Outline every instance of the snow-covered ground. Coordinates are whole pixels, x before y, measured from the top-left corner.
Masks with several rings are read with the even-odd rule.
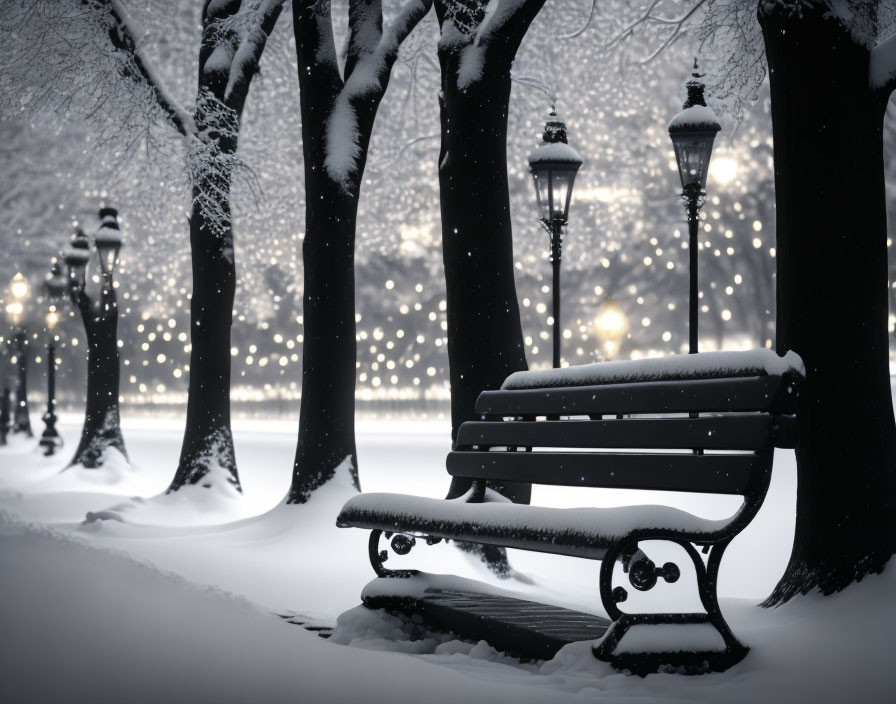
[[[181,422],[131,418],[125,425],[125,438],[134,466],[60,473],[78,436],[77,418],[64,418],[61,427],[67,443],[62,455],[47,459],[18,437],[0,453],[0,702],[396,702],[600,701],[885,702],[896,701],[896,671],[891,667],[896,646],[896,568],[830,598],[807,597],[770,611],[754,606],[775,584],[789,557],[795,497],[795,468],[792,453],[778,451],[770,494],[758,518],[731,546],[719,581],[725,613],[738,636],[753,648],[746,660],[726,673],[691,678],[672,675],[628,678],[592,658],[589,643],[570,646],[548,663],[521,663],[482,644],[463,643],[358,607],[360,591],[374,576],[367,562],[366,532],[334,528],[335,515],[353,492],[345,476],[331,483],[303,507],[284,505],[295,445],[295,427],[289,422],[239,422],[234,430],[244,497],[202,491],[152,499],[166,488],[176,464],[182,430]],[[438,498],[446,491],[447,426],[431,423],[362,423],[358,437],[362,484],[367,491],[397,491]],[[487,580],[504,590],[601,614],[597,588],[598,562],[512,551],[509,559],[521,578],[499,582],[459,550],[443,545],[418,547],[406,560],[429,571]],[[558,506],[623,504],[632,501],[633,492],[536,487],[534,503]],[[636,502],[666,502],[706,517],[728,516],[737,500],[638,493]],[[695,605],[694,584],[687,577],[631,599],[659,609]],[[339,627],[328,641],[273,614],[290,614],[307,623]],[[652,546],[654,560],[674,558],[674,549]]]

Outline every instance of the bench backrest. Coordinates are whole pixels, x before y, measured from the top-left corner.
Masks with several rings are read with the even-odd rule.
[[[462,424],[453,452],[448,455],[447,466],[451,475],[469,478],[573,486],[627,488],[748,495],[766,490],[774,447],[794,447],[796,436],[795,412],[802,376],[798,369],[786,367],[775,373],[758,372],[749,376],[664,380],[661,372],[646,380],[540,388],[509,388],[481,393],[476,408],[483,420]]]

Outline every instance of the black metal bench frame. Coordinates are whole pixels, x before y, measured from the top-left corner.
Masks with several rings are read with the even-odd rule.
[[[461,501],[474,504],[486,501],[486,481],[522,481],[545,484],[663,490],[743,495],[741,508],[716,530],[637,528],[612,538],[583,558],[600,559],[599,594],[612,624],[593,650],[595,657],[641,675],[665,669],[688,673],[724,670],[743,659],[749,649],[736,638],[720,610],[717,594],[718,573],[727,546],[756,516],[770,484],[774,447],[794,447],[796,432],[795,410],[801,376],[793,372],[778,377],[769,375],[482,392],[476,405],[484,420],[465,423],[447,460],[449,474],[472,479],[472,489]],[[407,555],[420,537],[432,544],[444,539],[478,542],[530,550],[576,555],[574,540],[566,548],[545,544],[552,536],[535,529],[522,536],[490,526],[488,536],[477,532],[477,526],[459,527],[444,521],[370,515],[349,511],[350,501],[337,521],[338,525],[372,528],[368,555],[378,577],[407,577],[418,573],[414,570],[390,570],[384,566],[389,551],[379,548],[384,534],[396,554]],[[681,546],[695,566],[699,596],[706,613],[625,613],[618,607],[629,595],[623,586],[612,587],[613,567],[620,560],[633,589],[650,591],[660,580],[676,582],[681,572],[673,562],[657,567],[640,548],[642,541],[665,540]],[[725,650],[615,653],[626,633],[637,625],[710,623],[724,640]],[[533,452],[533,447],[629,449],[625,452]],[[624,417],[634,415],[683,414],[679,417]],[[630,450],[664,450],[668,452],[638,453]]]

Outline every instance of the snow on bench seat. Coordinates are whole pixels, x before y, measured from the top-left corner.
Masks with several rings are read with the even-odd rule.
[[[469,503],[462,497],[450,500],[435,499],[388,493],[360,494],[347,502],[337,518],[337,526],[416,534],[546,552],[600,560],[612,544],[636,530],[657,529],[687,536],[692,540],[707,538],[722,531],[734,518],[719,520],[705,519],[672,507],[648,505],[601,508],[555,508],[515,504],[504,501]]]
[[[791,351],[782,356],[769,349],[745,351],[723,351],[635,360],[602,362],[556,369],[518,372],[510,375],[502,385],[501,390],[513,390],[618,384],[644,382],[697,380],[740,377],[805,375],[804,363],[795,352]]]

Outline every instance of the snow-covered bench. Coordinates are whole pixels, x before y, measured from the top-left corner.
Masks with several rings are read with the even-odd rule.
[[[770,349],[745,352],[721,352],[599,364],[512,374],[498,391],[483,391],[475,406],[483,420],[464,423],[447,461],[449,475],[473,479],[472,489],[462,498],[441,500],[395,494],[362,494],[347,501],[336,522],[339,526],[372,529],[369,554],[379,577],[415,577],[410,580],[381,579],[363,595],[366,606],[419,612],[444,627],[531,657],[548,657],[566,642],[601,636],[593,654],[621,668],[644,674],[668,666],[694,671],[723,670],[742,659],[749,650],[736,639],[720,612],[716,590],[721,557],[732,539],[749,524],[761,506],[770,481],[774,447],[794,447],[796,401],[804,372],[801,360],[792,352],[781,358]],[[582,614],[496,596],[483,588],[484,607],[470,607],[477,602],[470,590],[414,589],[416,571],[384,568],[389,553],[378,546],[384,533],[395,553],[406,555],[420,537],[431,543],[446,539],[602,560],[598,589],[611,623]],[[509,503],[485,487],[489,480],[570,486],[695,492],[743,496],[741,507],[726,520],[710,520],[662,505],[562,509]],[[619,606],[628,596],[625,587],[612,587],[613,565],[620,560],[632,587],[643,592],[656,586],[658,578],[675,583],[681,573],[673,562],[657,567],[638,546],[654,539],[680,544],[694,564],[703,613],[623,613]],[[638,632],[622,643],[621,638],[633,628]]]

